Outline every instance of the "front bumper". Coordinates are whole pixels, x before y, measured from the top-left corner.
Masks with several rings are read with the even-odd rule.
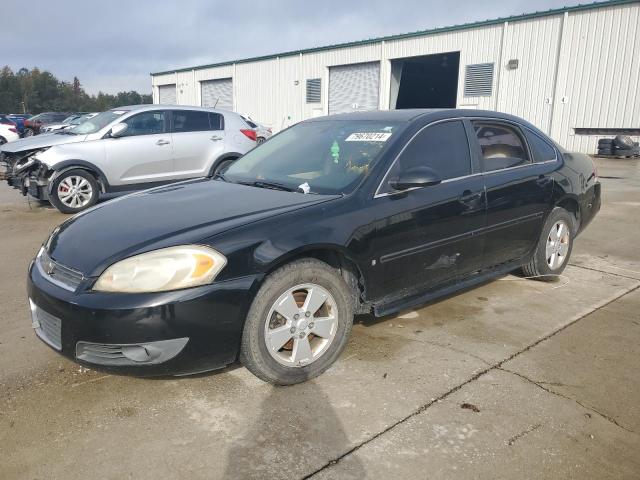
[[[29,270],[28,295],[33,307],[59,322],[59,339],[52,341],[38,329],[52,328],[50,324],[35,324],[37,334],[43,341],[63,355],[79,363],[102,370],[139,376],[180,375],[203,372],[223,367],[237,360],[244,320],[258,283],[258,277],[250,276],[180,291],[145,294],[119,294],[85,291],[72,292],[49,281],[44,272],[32,264]],[[129,347],[129,354],[122,355],[122,346]],[[155,348],[156,355],[144,356]],[[55,337],[57,329],[48,334]],[[114,362],[106,359],[118,359]]]

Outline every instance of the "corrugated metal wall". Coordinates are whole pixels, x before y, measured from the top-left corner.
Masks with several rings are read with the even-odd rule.
[[[380,82],[379,109],[389,109],[391,59],[455,51],[461,52],[457,107],[497,110],[515,114],[529,120],[569,149],[593,153],[599,136],[575,135],[573,128],[640,128],[640,5],[636,3],[566,13],[413,37],[242,63],[152,76],[154,102],[158,102],[158,86],[176,83],[178,103],[200,105],[200,81],[221,78],[233,78],[234,110],[279,130],[304,119],[328,112],[329,67],[375,61],[380,61]],[[495,63],[492,96],[464,97],[464,67],[477,63]],[[305,81],[310,78],[321,78],[322,103],[305,103]],[[518,59],[518,68],[510,71],[506,66],[510,59]]]

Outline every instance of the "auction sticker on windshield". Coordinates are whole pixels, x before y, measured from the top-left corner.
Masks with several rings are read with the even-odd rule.
[[[360,132],[356,133],[351,133],[344,141],[351,141],[374,142],[385,142],[389,139],[392,134],[388,132]]]

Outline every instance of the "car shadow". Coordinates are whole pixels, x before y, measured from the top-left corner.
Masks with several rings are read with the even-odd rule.
[[[241,436],[235,440],[229,451],[223,479],[273,479],[306,478],[352,449],[354,445],[350,444],[341,422],[332,406],[331,401],[314,380],[288,387],[272,387],[257,409],[247,413],[247,418],[255,418]],[[350,458],[345,472],[341,472],[341,479],[362,479],[366,477],[362,464],[356,458]]]

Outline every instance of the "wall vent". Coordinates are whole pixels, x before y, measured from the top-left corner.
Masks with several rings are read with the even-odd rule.
[[[315,79],[306,79],[306,103],[321,103],[321,81],[320,77]]]
[[[465,73],[464,96],[467,97],[471,97],[492,96],[492,88],[494,67],[494,63],[485,63],[483,64],[477,64],[467,65]]]

